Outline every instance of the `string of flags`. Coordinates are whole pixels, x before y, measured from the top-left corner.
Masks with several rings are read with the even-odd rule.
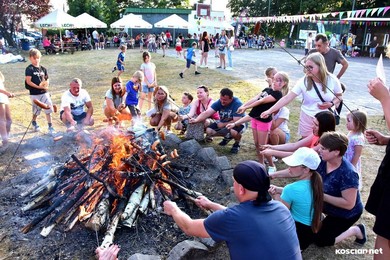
[[[349,11],[330,12],[326,13],[310,14],[294,15],[278,16],[256,17],[233,17],[232,22],[254,23],[258,22],[265,23],[286,22],[290,23],[313,22],[320,22],[324,24],[358,24],[363,25],[367,23],[368,25],[381,26],[390,25],[390,21],[352,21],[344,20],[342,19],[355,18],[359,18],[376,17],[384,16],[390,8],[390,5],[385,7],[372,8]],[[226,19],[223,17],[213,17],[210,16],[201,18],[204,19],[214,21],[223,21]],[[331,20],[323,20],[325,19],[333,19]]]

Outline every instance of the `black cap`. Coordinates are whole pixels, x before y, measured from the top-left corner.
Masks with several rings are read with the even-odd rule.
[[[238,163],[233,171],[233,176],[236,182],[243,186],[246,189],[251,191],[258,192],[258,197],[255,201],[262,202],[266,202],[272,199],[271,198],[267,190],[270,188],[270,181],[269,176],[264,166],[258,162],[252,160],[249,160]]]

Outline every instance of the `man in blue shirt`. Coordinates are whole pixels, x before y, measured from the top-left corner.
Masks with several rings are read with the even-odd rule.
[[[212,202],[203,196],[198,197],[195,202],[198,206],[215,211],[215,212],[205,219],[191,219],[187,214],[180,210],[176,203],[169,201],[164,201],[164,212],[173,217],[176,223],[187,235],[201,237],[210,237],[217,242],[225,241],[229,249],[231,259],[302,259],[294,221],[289,211],[284,205],[277,201],[272,200],[268,192],[270,185],[270,180],[264,166],[255,161],[245,161],[240,163],[235,167],[233,173],[234,185],[234,192],[240,204],[227,208],[219,204]]]
[[[243,133],[246,128],[246,124],[242,124],[235,126],[229,130],[225,127],[230,123],[233,123],[238,120],[245,115],[245,113],[239,114],[237,112],[238,108],[244,103],[238,98],[233,96],[233,92],[228,88],[223,88],[220,92],[220,99],[213,103],[207,110],[203,112],[195,119],[191,119],[189,123],[196,123],[201,122],[210,117],[216,112],[218,112],[220,116],[220,120],[216,122],[209,125],[206,130],[206,142],[212,142],[212,136],[224,136],[224,139],[218,144],[224,146],[232,139],[236,140],[231,149],[231,153],[237,154],[240,148],[240,141]]]
[[[193,58],[191,57],[195,57],[195,52],[197,44],[196,42],[193,42],[191,47],[186,50],[185,51],[183,55],[186,60],[186,68],[183,69],[181,73],[179,73],[179,75],[182,79],[185,71],[190,68],[190,66],[192,63],[195,67],[195,75],[197,75],[201,74],[201,73],[197,71],[197,65],[195,61],[191,59]]]

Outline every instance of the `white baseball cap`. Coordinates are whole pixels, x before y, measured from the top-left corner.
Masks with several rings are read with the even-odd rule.
[[[288,166],[297,166],[302,165],[312,170],[316,170],[320,164],[321,160],[317,152],[310,148],[306,147],[302,147],[298,149],[291,155],[282,159]]]

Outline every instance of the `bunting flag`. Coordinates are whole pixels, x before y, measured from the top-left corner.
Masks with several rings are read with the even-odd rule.
[[[307,21],[311,22],[315,22],[323,19],[328,17],[339,18],[339,20],[343,19],[344,14],[346,14],[347,18],[351,18],[373,17],[374,15],[378,16],[382,13],[383,17],[390,8],[390,6],[385,7],[373,8],[356,10],[346,11],[339,11],[327,13],[309,14],[287,16],[255,17],[233,17],[231,21],[236,21],[254,23],[259,21],[262,22],[286,22],[297,23]],[[202,17],[202,19],[216,20],[221,21],[225,21],[225,17]],[[382,23],[377,21],[376,25],[384,25],[389,24],[386,22]],[[331,21],[330,20],[331,24],[336,23],[341,23],[346,21]]]

